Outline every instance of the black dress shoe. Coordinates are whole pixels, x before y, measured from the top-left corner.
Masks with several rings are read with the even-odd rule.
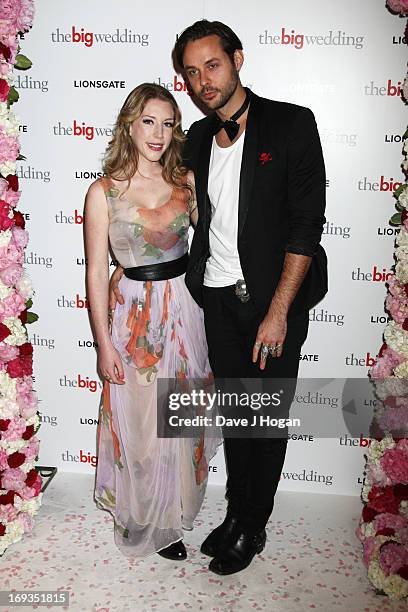
[[[235,533],[238,520],[234,515],[227,515],[223,523],[213,530],[207,537],[202,544],[200,549],[202,553],[208,556],[213,557],[217,556],[225,547],[229,547],[235,539]]]
[[[174,560],[183,560],[187,558],[187,552],[182,540],[180,540],[157,552],[159,555],[167,559]]]
[[[220,555],[214,558],[209,565],[209,569],[213,572],[219,575],[226,575],[233,574],[242,570],[249,566],[254,556],[262,551],[266,542],[266,532],[263,530],[255,534],[248,534],[244,532],[239,533],[233,544],[228,548],[223,550]]]

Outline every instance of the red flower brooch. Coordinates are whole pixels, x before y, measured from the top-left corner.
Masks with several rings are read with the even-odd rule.
[[[268,162],[272,160],[272,157],[270,153],[268,153],[264,152],[259,155],[259,160],[261,163],[263,165]]]

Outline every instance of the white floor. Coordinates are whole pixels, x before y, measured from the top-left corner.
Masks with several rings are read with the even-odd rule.
[[[45,492],[41,509],[33,532],[8,550],[0,560],[0,590],[46,590],[67,589],[70,594],[69,611],[104,612],[122,611],[161,612],[188,610],[211,612],[247,612],[251,610],[271,612],[309,610],[367,612],[407,611],[406,603],[390,602],[386,597],[375,594],[367,580],[361,558],[360,544],[354,534],[361,506],[358,498],[331,495],[279,493],[269,525],[267,546],[248,569],[235,575],[221,578],[208,571],[208,559],[199,552],[200,543],[211,529],[222,521],[225,507],[223,487],[211,486],[195,530],[185,534],[189,557],[187,561],[177,563],[165,560],[156,554],[142,561],[132,562],[117,550],[113,541],[112,520],[107,513],[96,509],[92,500],[93,477],[86,475],[58,473]],[[33,608],[18,606],[9,609],[26,611]],[[69,609],[53,606],[51,610]]]

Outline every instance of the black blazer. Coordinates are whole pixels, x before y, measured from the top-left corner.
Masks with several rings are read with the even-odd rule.
[[[327,257],[319,243],[325,221],[325,170],[319,136],[313,114],[309,109],[291,104],[264,99],[250,92],[251,102],[248,114],[240,175],[238,222],[238,249],[242,271],[251,297],[261,310],[267,311],[280,278],[286,252],[313,256],[310,268],[289,310],[289,316],[301,313],[315,306],[327,292]],[[184,156],[186,165],[193,170],[195,175],[199,220],[195,230],[185,282],[195,301],[201,306],[204,270],[209,253],[209,230],[211,215],[211,206],[207,192],[210,154],[212,145],[214,113],[192,124],[189,130]]]

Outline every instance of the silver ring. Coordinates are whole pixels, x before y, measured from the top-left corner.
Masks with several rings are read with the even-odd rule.
[[[279,349],[282,348],[283,345],[281,344],[276,344],[272,347],[270,347],[269,351],[271,355],[272,355],[278,352]]]
[[[269,346],[270,345],[264,344],[261,350],[261,358],[264,360],[266,360],[269,354],[270,350],[271,347]]]

